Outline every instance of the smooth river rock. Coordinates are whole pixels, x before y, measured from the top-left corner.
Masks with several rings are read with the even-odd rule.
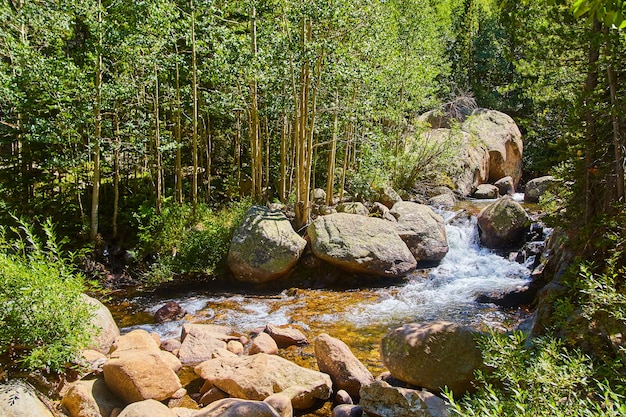
[[[195,367],[196,374],[223,391],[234,397],[245,399],[262,401],[273,394],[282,393],[291,398],[293,407],[297,409],[305,409],[312,406],[318,399],[325,400],[329,398],[332,392],[332,383],[330,377],[326,374],[301,367],[287,360],[277,356],[259,353],[254,355],[240,358],[218,358],[206,361]]]
[[[509,196],[505,196],[484,208],[478,215],[478,225],[480,232],[480,237],[481,241],[485,246],[496,249],[501,249],[519,246],[522,242],[525,233],[528,229],[531,221],[523,207]]]
[[[392,223],[381,219],[343,213],[338,213],[320,217],[309,225],[307,232],[311,240],[311,247],[315,256],[329,263],[351,272],[382,276],[393,277],[403,276],[413,271],[416,267],[416,261],[411,252],[395,230]]]
[[[115,397],[107,387],[103,377],[91,380],[80,380],[73,383],[67,392],[63,397],[61,404],[71,417],[108,417],[117,408],[121,409],[125,405],[116,397]]]
[[[249,209],[243,222],[236,231],[233,236],[227,258],[227,264],[237,279],[245,282],[260,283],[271,281],[286,275],[296,264],[306,245],[306,241],[294,231],[289,221],[281,211],[275,210],[260,206],[254,206]]]
[[[366,412],[368,416],[385,417],[449,417],[449,413],[446,402],[432,393],[425,390],[418,390],[396,387],[394,387],[383,381],[377,381],[365,386],[361,390],[361,400],[360,407]]]
[[[557,182],[554,176],[544,176],[537,178],[533,179],[528,182],[525,187],[524,201],[532,203],[536,203],[540,200],[538,199]]]
[[[44,403],[39,399],[35,390],[30,384],[19,380],[12,380],[5,383],[0,384],[0,416],[15,417],[55,417]]]
[[[449,249],[446,236],[445,225],[443,217],[433,211],[429,206],[412,202],[408,202],[402,201],[395,204],[389,212],[398,220],[394,225],[398,234],[405,243],[417,261],[439,261],[444,258]]]
[[[83,300],[94,308],[94,314],[91,319],[91,323],[95,329],[99,329],[97,335],[95,336],[89,349],[96,350],[102,353],[107,354],[115,339],[121,335],[118,327],[113,318],[111,313],[107,307],[98,300],[83,294]]]
[[[471,383],[474,379],[474,371],[482,367],[482,355],[475,342],[476,332],[469,328],[458,324],[442,321],[425,323],[410,323],[391,331],[381,340],[381,356],[383,363],[394,378],[412,385],[424,388],[437,393],[446,386],[458,396],[472,389]]]

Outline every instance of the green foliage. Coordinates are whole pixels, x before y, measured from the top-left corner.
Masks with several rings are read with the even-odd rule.
[[[60,372],[76,362],[81,349],[88,345],[94,331],[90,326],[91,308],[82,300],[82,294],[85,289],[83,277],[72,269],[70,262],[61,255],[59,243],[56,239],[52,224],[48,221],[42,225],[47,239],[43,244],[28,224],[20,221],[20,228],[13,230],[22,237],[15,240],[8,239],[5,228],[0,232],[0,352],[7,354],[23,368],[29,370],[42,369],[53,372]]]
[[[609,383],[605,378],[610,375],[613,379],[615,375],[594,364],[591,358],[574,349],[568,349],[559,340],[550,337],[538,338],[528,341],[522,333],[500,334],[494,333],[480,338],[479,345],[483,351],[484,361],[490,371],[478,374],[478,391],[474,394],[469,394],[457,402],[449,392],[447,396],[454,413],[460,416],[491,416],[495,417],[510,416],[532,417],[539,416],[611,416],[624,415],[626,409],[623,377]]]
[[[222,266],[228,251],[232,235],[243,219],[245,213],[252,203],[245,199],[215,211],[203,204],[197,205],[195,218],[193,214],[193,207],[189,204],[180,205],[169,203],[164,204],[160,216],[151,208],[144,210],[138,218],[140,222],[138,235],[140,243],[140,250],[144,257],[149,255],[157,257],[143,278],[149,283],[156,284],[171,280],[174,274],[200,273],[213,274]]]

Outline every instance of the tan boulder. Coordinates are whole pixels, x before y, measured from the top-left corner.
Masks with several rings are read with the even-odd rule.
[[[334,390],[344,390],[354,399],[358,399],[360,387],[371,383],[375,380],[370,372],[354,355],[348,346],[342,341],[332,337],[327,334],[323,333],[315,338],[314,342],[315,356],[317,361],[318,367],[321,372],[329,374],[333,383]]]
[[[268,334],[264,332],[260,332],[257,336],[253,338],[250,346],[248,350],[249,355],[253,355],[255,354],[262,353],[274,355],[278,353],[278,346],[275,340]]]
[[[160,353],[144,349],[127,351],[114,358],[109,359],[103,366],[104,376],[107,387],[116,395],[128,403],[136,402],[148,399],[154,399],[161,401],[169,398],[179,390],[182,386],[177,375],[163,359]]]
[[[261,401],[273,394],[284,392],[293,387],[298,387],[298,395],[287,395],[291,398],[294,409],[304,404],[312,404],[319,399],[325,400],[330,397],[332,390],[332,383],[330,377],[326,374],[301,367],[287,360],[274,355],[260,354],[239,358],[222,358],[206,361],[195,367],[195,372],[210,383],[234,397]]]
[[[255,401],[233,398],[227,398],[215,402],[200,410],[193,414],[194,417],[281,417],[276,410],[267,403],[262,401]]]
[[[157,343],[152,335],[146,331],[141,329],[137,329],[116,338],[111,348],[111,355],[113,356],[118,355],[123,352],[135,350],[142,350],[159,351],[161,346]]]
[[[184,365],[197,364],[213,358],[215,350],[220,349],[226,349],[227,345],[227,341],[235,338],[229,334],[233,331],[229,327],[222,326],[195,324],[184,324],[181,336],[182,343],[178,351],[178,357]]]
[[[401,381],[436,392],[447,386],[456,395],[461,395],[471,389],[475,371],[483,366],[482,355],[475,342],[476,332],[469,328],[458,324],[441,321],[426,323],[415,323],[407,324],[391,331],[384,336],[381,342],[381,359],[393,377]]]
[[[89,380],[81,380],[74,382],[63,397],[61,404],[71,417],[109,417],[115,408],[123,408],[124,404],[116,397],[109,390],[103,378]]]
[[[449,249],[446,235],[444,218],[433,211],[429,206],[412,202],[402,201],[394,205],[390,212],[398,221],[394,225],[397,232],[400,237],[405,243],[417,261],[439,261],[444,258]]]
[[[111,346],[116,338],[120,336],[120,331],[109,310],[106,306],[96,299],[83,294],[83,300],[94,308],[94,314],[91,320],[91,324],[97,329],[98,333],[93,339],[93,343],[89,348],[105,354],[108,353]]]
[[[416,267],[416,261],[409,249],[389,222],[381,219],[343,213],[338,213],[319,217],[308,226],[307,233],[310,238],[312,250],[315,256],[331,264],[351,272],[390,277],[403,276],[413,271]]]
[[[309,344],[309,342],[305,335],[299,330],[295,328],[291,327],[281,327],[270,324],[267,324],[265,328],[264,332],[270,335],[275,341],[279,348],[284,348],[295,345],[300,346]]]
[[[176,413],[163,404],[152,399],[141,401],[129,405],[120,413],[118,417],[178,417]]]

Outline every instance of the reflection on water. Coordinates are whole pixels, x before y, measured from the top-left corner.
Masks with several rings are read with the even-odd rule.
[[[427,271],[417,271],[402,283],[383,288],[361,288],[357,290],[293,289],[274,294],[217,294],[206,291],[185,292],[166,296],[142,295],[117,302],[112,308],[115,318],[121,325],[123,333],[138,328],[159,333],[164,338],[179,337],[183,322],[208,323],[231,326],[238,333],[245,334],[268,323],[279,325],[290,324],[301,328],[310,339],[323,332],[342,339],[354,350],[356,355],[374,371],[379,370],[378,344],[382,336],[390,329],[407,322],[436,320],[440,319],[458,322],[480,328],[494,327],[507,328],[517,323],[523,314],[518,311],[504,311],[488,304],[479,304],[474,301],[477,295],[487,292],[502,292],[514,289],[527,282],[530,272],[522,265],[507,260],[489,250],[479,247],[476,219],[450,212],[443,212],[447,222],[446,230],[450,250],[439,266]],[[162,324],[153,324],[153,313],[168,301],[177,301],[187,313],[183,320]],[[290,354],[311,357],[311,353],[304,348]]]

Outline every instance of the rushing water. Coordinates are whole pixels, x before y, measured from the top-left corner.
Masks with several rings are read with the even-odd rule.
[[[387,331],[406,322],[427,321],[442,319],[461,323],[484,329],[488,327],[509,328],[516,324],[524,315],[520,310],[507,311],[488,304],[479,304],[475,300],[480,293],[505,292],[527,283],[530,272],[525,266],[508,260],[479,245],[476,218],[454,212],[442,212],[447,221],[446,230],[450,251],[437,267],[416,272],[400,283],[378,288],[362,288],[349,290],[307,289],[288,290],[273,294],[237,293],[215,293],[205,289],[158,296],[146,294],[119,300],[112,306],[113,315],[122,326],[122,333],[138,328],[157,332],[164,338],[180,336],[182,324],[186,322],[219,324],[231,326],[238,333],[246,335],[252,330],[270,323],[278,325],[290,324],[300,328],[311,338],[323,332],[344,340],[373,372],[381,369],[378,357],[378,342]],[[182,320],[163,324],[153,324],[153,315],[164,303],[172,300],[177,301],[187,313]],[[312,361],[311,347],[292,354],[307,357]]]

